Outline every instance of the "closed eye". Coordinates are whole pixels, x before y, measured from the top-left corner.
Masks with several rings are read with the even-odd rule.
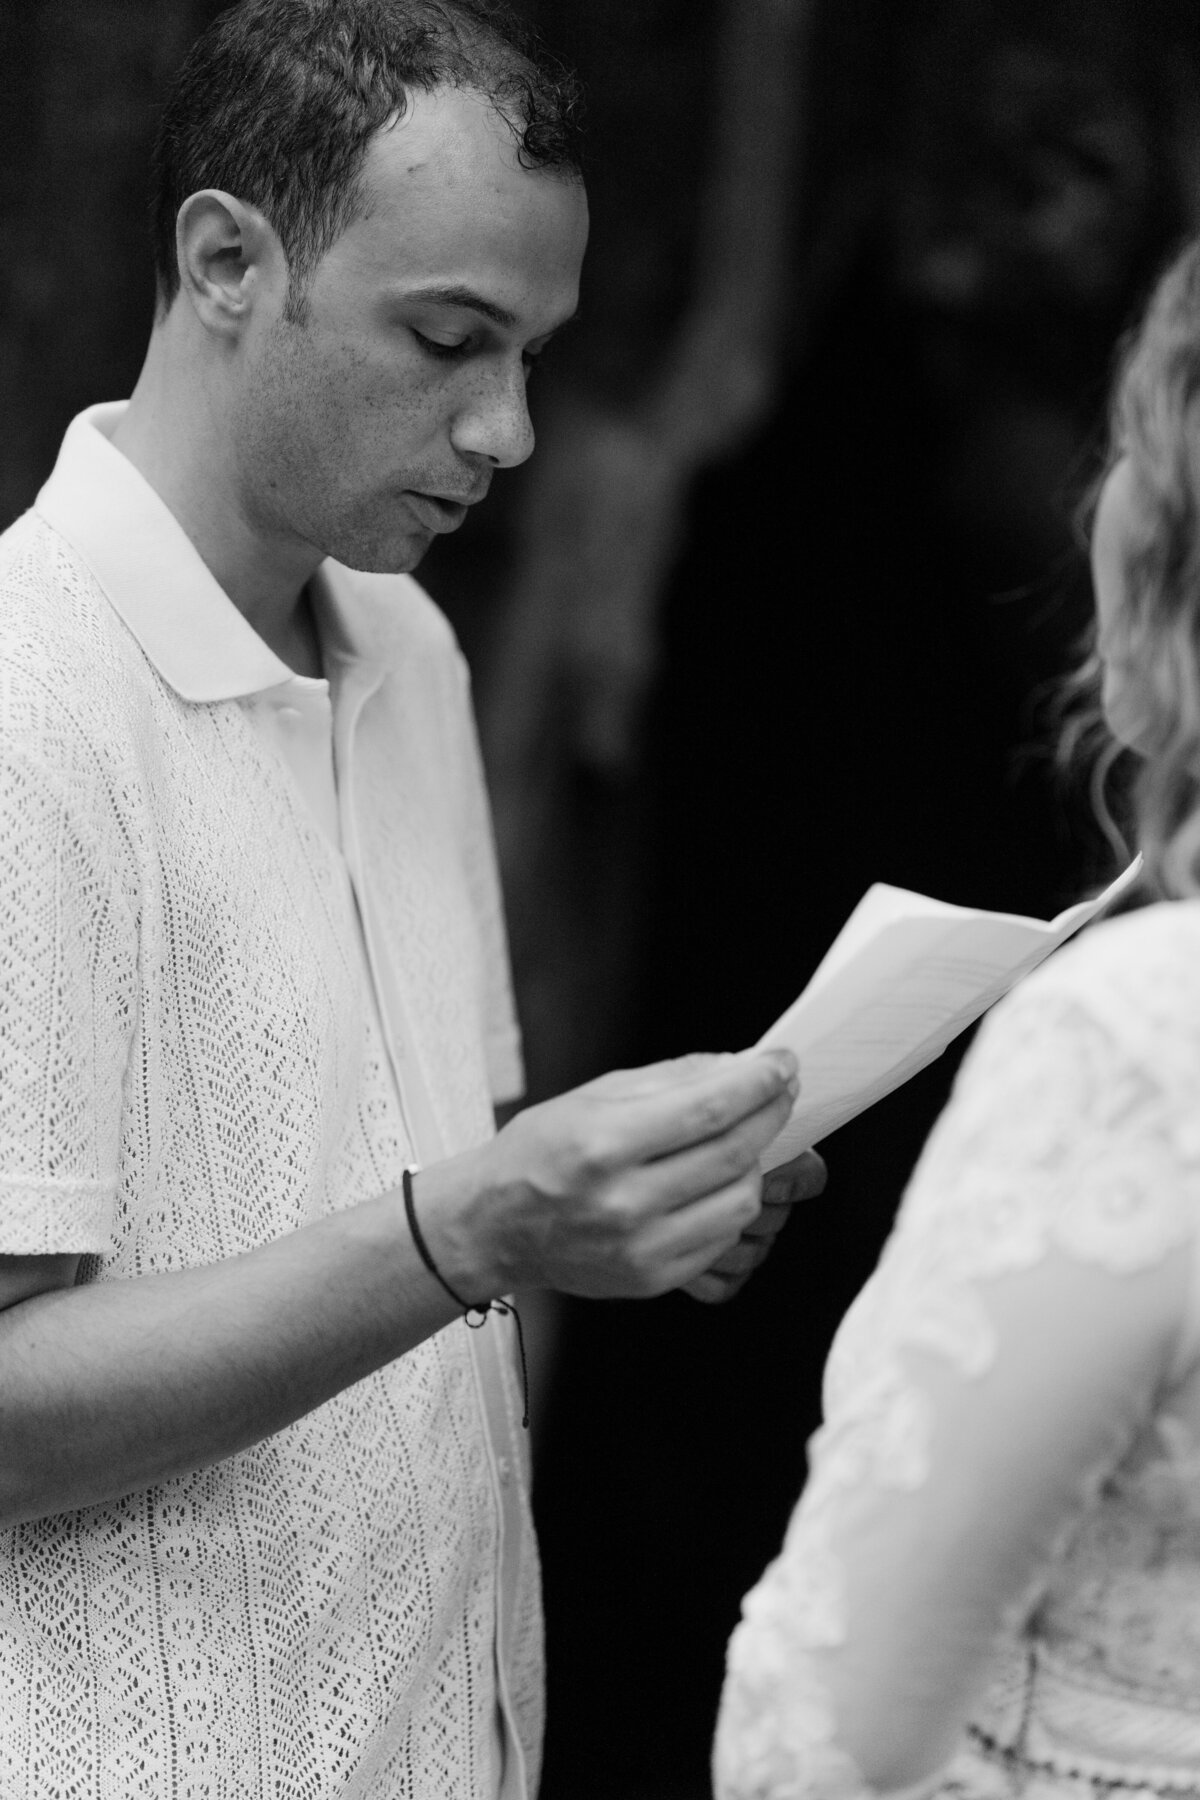
[[[472,338],[466,338],[447,343],[429,337],[410,326],[411,334],[423,351],[438,360],[453,360],[460,359],[469,353],[473,347]]]
[[[413,337],[424,353],[441,362],[453,362],[463,360],[473,353],[477,346],[471,337],[448,343],[429,337],[413,327],[409,327]],[[546,356],[551,346],[548,341],[536,349],[530,348],[522,352],[522,363],[527,378],[532,372],[535,364]]]

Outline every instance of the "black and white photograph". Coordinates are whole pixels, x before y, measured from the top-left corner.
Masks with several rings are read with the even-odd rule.
[[[1169,0],[0,0],[0,1800],[1200,1800],[1200,8]]]

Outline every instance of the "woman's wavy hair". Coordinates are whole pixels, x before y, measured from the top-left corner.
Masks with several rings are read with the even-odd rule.
[[[1172,898],[1200,894],[1200,239],[1178,253],[1155,286],[1142,317],[1122,343],[1112,395],[1106,462],[1081,511],[1081,521],[1090,525],[1099,493],[1113,466],[1126,457],[1131,465],[1134,500],[1132,527],[1125,549],[1123,632],[1139,684],[1139,703],[1148,724],[1136,769],[1125,783],[1121,823],[1144,857],[1143,893]],[[1103,798],[1110,776],[1128,755],[1105,726],[1099,700],[1102,670],[1093,627],[1081,665],[1067,683],[1068,703],[1059,748],[1063,763],[1091,762],[1093,804],[1115,849],[1122,842]]]

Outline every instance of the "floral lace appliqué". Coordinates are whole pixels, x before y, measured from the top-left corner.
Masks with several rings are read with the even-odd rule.
[[[731,1645],[714,1762],[719,1800],[858,1800],[873,1792],[837,1737],[837,1721],[823,1670],[826,1654],[846,1642],[845,1578],[832,1542],[832,1521],[863,1486],[914,1492],[928,1479],[931,1410],[906,1352],[929,1351],[968,1378],[983,1377],[996,1360],[997,1338],[983,1296],[988,1281],[1034,1268],[1053,1249],[1105,1271],[1124,1274],[1148,1268],[1190,1236],[1200,1184],[1200,1156],[1184,1164],[1171,1080],[1123,1051],[1111,1026],[1069,987],[1035,982],[1012,997],[986,1024],[964,1066],[952,1102],[926,1146],[880,1265],[842,1322],[826,1368],[825,1422],[810,1446],[811,1477],[780,1554],[747,1598]],[[1088,1482],[1081,1504],[1094,1504],[1099,1483]]]

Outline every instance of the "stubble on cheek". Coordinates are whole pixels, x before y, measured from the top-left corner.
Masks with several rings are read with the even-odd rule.
[[[327,342],[306,326],[281,323],[270,336],[243,396],[240,444],[244,467],[243,490],[252,496],[261,528],[302,541],[352,567],[369,572],[407,572],[419,563],[435,534],[405,505],[404,491],[456,492],[465,485],[450,445],[444,376],[411,366],[400,370],[343,345],[331,353]]]

